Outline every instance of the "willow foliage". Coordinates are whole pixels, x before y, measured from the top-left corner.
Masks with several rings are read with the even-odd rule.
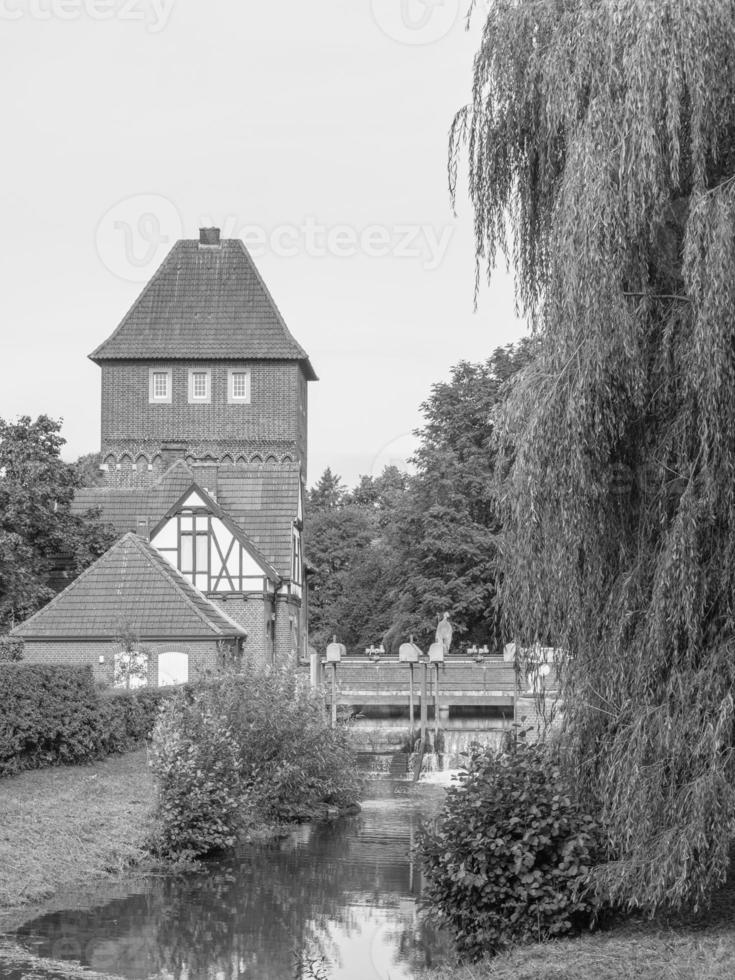
[[[449,150],[452,192],[465,156],[476,223],[478,271],[504,254],[516,269],[518,302],[542,337],[542,353],[515,385],[502,420],[502,500],[506,523],[501,562],[504,607],[516,640],[552,643],[566,652],[562,678],[569,759],[583,791],[599,801],[610,836],[612,860],[598,870],[597,885],[611,900],[650,908],[704,902],[725,871],[735,809],[733,702],[735,668],[735,4],[732,0],[494,0],[474,66],[473,102],[456,116]]]

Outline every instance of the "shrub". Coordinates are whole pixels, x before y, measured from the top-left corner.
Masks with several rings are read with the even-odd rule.
[[[231,846],[243,821],[243,798],[238,751],[225,717],[216,710],[216,700],[210,691],[203,691],[198,698],[190,699],[181,694],[163,707],[154,730],[151,766],[159,784],[153,849],[164,856],[189,855],[194,857]]]
[[[24,643],[21,638],[8,635],[4,635],[0,637],[0,662],[17,662],[23,660]]]
[[[346,726],[331,728],[325,716],[323,701],[317,694],[301,684],[291,669],[265,671],[250,669],[229,684],[223,702],[239,748],[244,783],[248,789],[251,806],[258,819],[273,822],[287,822],[308,819],[320,803],[341,807],[355,802],[360,793],[361,782],[356,773],[355,756],[350,746]]]
[[[160,705],[176,692],[171,688],[102,693],[96,687],[89,667],[9,663],[0,662],[0,776],[51,765],[87,763],[107,755],[130,750],[151,735]]]
[[[91,670],[87,668],[9,663],[0,663],[0,775],[56,764],[87,762],[97,757],[100,750],[100,719],[97,698]]]
[[[156,844],[165,853],[202,854],[230,845],[245,821],[275,823],[311,819],[324,804],[342,806],[356,802],[361,786],[345,730],[328,727],[320,697],[299,685],[291,670],[253,670],[214,681],[164,707],[154,732],[152,762],[159,789]]]
[[[433,827],[422,827],[419,846],[427,880],[426,899],[453,931],[460,954],[472,957],[495,952],[515,942],[538,941],[566,933],[594,916],[597,907],[584,886],[585,879],[599,852],[600,831],[597,822],[578,805],[561,772],[552,748],[544,745],[529,745],[521,738],[502,754],[476,749],[459,784],[449,789],[444,809]]]
[[[99,693],[99,708],[102,721],[100,736],[102,754],[106,755],[128,751],[151,737],[161,705],[177,695],[177,688],[167,687],[165,688],[143,688],[131,690],[106,690]]]

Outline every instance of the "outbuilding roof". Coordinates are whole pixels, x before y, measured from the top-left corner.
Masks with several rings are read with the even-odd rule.
[[[247,636],[246,631],[215,604],[202,595],[188,580],[150,545],[134,533],[127,533],[102,556],[38,612],[12,631],[13,635],[29,640],[89,640],[96,639],[115,640],[124,632],[134,632],[141,640],[233,638]]]
[[[244,360],[294,360],[300,362],[308,379],[316,381],[316,375],[304,350],[293,337],[243,242],[237,239],[220,240],[217,229],[216,237],[203,240],[181,240],[177,242],[112,335],[89,356],[94,361],[171,359]]]

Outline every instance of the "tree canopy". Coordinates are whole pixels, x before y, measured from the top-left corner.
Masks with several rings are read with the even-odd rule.
[[[526,339],[514,347],[498,348],[483,364],[460,363],[451,369],[449,380],[435,384],[421,409],[424,417],[411,475],[388,466],[379,477],[363,476],[356,488],[347,492],[340,479],[327,469],[309,495],[307,513],[307,558],[313,569],[310,592],[311,641],[322,646],[336,633],[347,646],[358,651],[381,641],[392,650],[412,634],[425,645],[433,640],[438,614],[449,611],[459,644],[501,644],[495,596],[497,509],[493,478],[495,455],[492,445],[493,419],[510,377],[531,359],[536,342]]]
[[[65,441],[60,434],[61,423],[43,415],[34,421],[25,415],[14,422],[0,421],[0,632],[10,628],[36,611],[54,595],[49,576],[61,559],[73,575],[78,574],[109,547],[116,535],[112,529],[100,523],[97,514],[73,515],[69,507],[82,477],[75,467],[60,460],[60,451]]]
[[[551,642],[564,652],[562,688],[568,751],[584,792],[598,800],[610,836],[611,860],[598,871],[596,886],[613,901],[648,907],[702,902],[724,876],[735,811],[733,688],[735,680],[735,117],[735,4],[729,0],[494,0],[475,62],[472,101],[455,118],[450,144],[450,185],[456,191],[461,161],[467,160],[476,231],[478,273],[504,254],[515,269],[518,303],[539,331],[541,352],[515,385],[501,422],[501,595],[509,629],[520,643]]]

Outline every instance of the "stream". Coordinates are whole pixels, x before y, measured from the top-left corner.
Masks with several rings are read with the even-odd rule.
[[[291,980],[412,980],[420,969],[436,966],[446,958],[450,944],[418,911],[422,877],[411,853],[420,819],[436,813],[445,793],[437,786],[386,778],[370,779],[360,815],[296,828],[282,841],[244,846],[224,857],[204,862],[201,873],[140,879],[126,884],[102,904],[47,914],[25,924],[13,938],[34,956],[75,961],[98,972],[138,980]]]

